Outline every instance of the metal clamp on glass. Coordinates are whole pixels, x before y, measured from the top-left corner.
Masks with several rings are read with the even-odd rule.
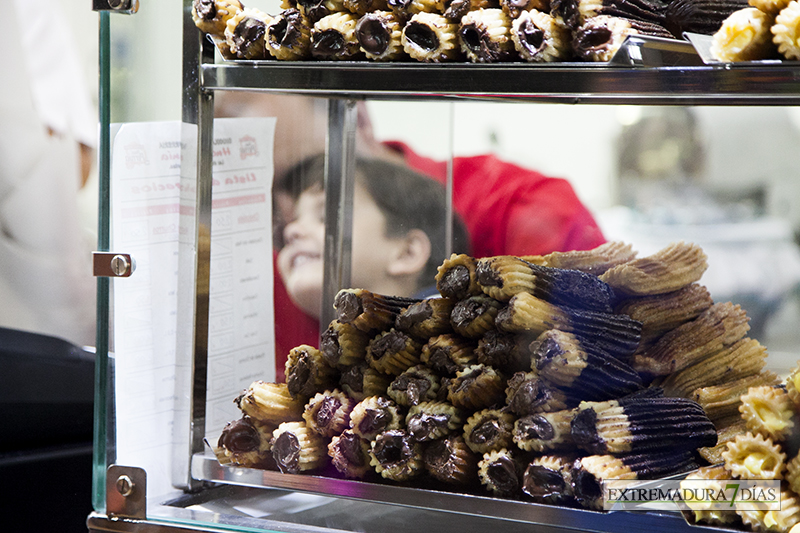
[[[139,0],[93,0],[93,4],[92,9],[95,11],[111,11],[128,14],[133,14],[137,12],[139,8]]]
[[[135,261],[130,254],[107,252],[93,252],[93,275],[96,277],[128,277],[132,275],[136,267]]]

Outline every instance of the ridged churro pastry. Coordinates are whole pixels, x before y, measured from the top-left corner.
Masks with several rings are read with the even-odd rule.
[[[713,446],[698,448],[698,455],[711,465],[723,463],[722,453],[727,450],[727,443],[733,441],[737,436],[747,434],[747,429],[744,421],[739,418],[728,419],[718,422],[714,421],[717,432],[717,443]]]
[[[422,454],[424,467],[427,472],[435,479],[445,483],[463,486],[468,486],[477,480],[477,467],[479,456],[470,450],[461,435],[454,434],[449,436],[432,441],[424,450]]]
[[[309,400],[305,407],[303,414],[307,427],[321,435],[329,438],[342,433],[346,429],[350,427],[350,414],[356,402],[338,389],[334,389],[317,394]]]
[[[307,427],[305,422],[283,422],[274,430],[271,445],[272,454],[278,467],[281,472],[294,474],[317,469],[323,465],[327,457],[327,445],[321,436]]]
[[[387,0],[343,0],[343,4],[346,10],[347,10],[362,17],[368,13],[380,11],[385,11],[389,9]]]
[[[444,297],[456,300],[461,300],[482,293],[476,274],[477,260],[469,255],[463,254],[452,254],[450,258],[446,259],[438,268],[435,278],[438,292]]]
[[[522,12],[512,20],[511,38],[518,55],[524,61],[535,63],[565,61],[572,55],[571,42],[571,35],[568,30],[560,26],[550,14],[534,9],[530,9]],[[573,268],[571,267],[557,267],[561,268]]]
[[[293,398],[286,384],[269,383],[260,380],[253,383],[236,398],[235,402],[244,414],[261,423],[277,425],[282,422],[302,420],[302,415],[305,403],[305,398]]]
[[[517,494],[520,489],[525,465],[520,464],[519,452],[512,449],[502,449],[485,453],[478,464],[478,475],[481,483],[486,489],[499,496],[512,496]]]
[[[296,6],[303,16],[307,18],[312,27],[316,22],[329,15],[340,12],[348,11],[345,7],[343,0],[297,0]]]
[[[461,48],[469,61],[475,63],[492,63],[505,61],[511,59],[514,51],[513,42],[511,38],[511,18],[502,9],[496,8],[472,10],[462,17],[458,31]]]
[[[507,382],[507,386],[505,391],[507,409],[519,416],[524,416],[544,412],[561,410],[578,404],[579,399],[550,384],[544,380],[535,372],[517,372]]]
[[[408,407],[416,405],[422,402],[435,400],[440,386],[440,378],[436,373],[425,365],[419,364],[407,369],[400,374],[391,382],[386,391],[387,395],[399,405]]]
[[[530,344],[538,336],[521,333],[505,333],[494,329],[485,333],[478,343],[475,353],[478,363],[492,366],[509,375],[522,371],[527,371],[531,369],[531,361]]]
[[[800,60],[800,2],[795,0],[790,2],[779,12],[771,29],[773,35],[772,39],[782,57],[791,60]]]
[[[465,367],[447,385],[447,399],[456,407],[468,410],[477,410],[490,407],[496,404],[502,404],[505,394],[506,379],[492,367],[479,364]]]
[[[357,479],[362,479],[373,471],[370,462],[369,450],[370,445],[368,441],[355,434],[352,430],[348,429],[333,437],[327,447],[329,457],[331,458],[331,462],[338,472],[348,478]]]
[[[582,271],[588,274],[599,276],[609,269],[616,266],[634,260],[637,254],[633,249],[632,245],[619,241],[609,241],[590,250],[579,250],[564,252],[552,252],[543,256],[543,264],[550,267]]]
[[[775,15],[787,7],[791,0],[748,0],[749,5],[769,14]]]
[[[795,456],[786,463],[785,481],[786,480],[792,490],[799,494],[800,494],[800,454],[795,454]]]
[[[726,347],[697,363],[669,375],[660,385],[667,396],[677,396],[690,397],[695,390],[707,386],[712,386],[721,384],[728,380],[734,380],[757,374],[762,370],[766,363],[767,353],[766,348],[754,339],[744,338],[730,346]]]
[[[405,57],[402,41],[402,32],[404,21],[390,11],[372,11],[362,15],[356,26],[356,38],[362,50],[368,59],[376,61],[396,61]]]
[[[351,428],[355,434],[367,440],[372,440],[381,432],[394,429],[400,429],[403,425],[404,419],[394,401],[381,396],[372,396],[365,399],[356,404],[350,414]]]
[[[386,374],[397,376],[407,369],[420,363],[420,357],[422,346],[420,342],[409,335],[393,328],[388,331],[381,333],[370,342],[367,348],[366,362],[373,368]]]
[[[362,53],[357,39],[355,30],[358,19],[357,15],[349,12],[337,12],[326,16],[315,22],[311,32],[311,54],[314,58],[326,60],[353,60]]]
[[[780,445],[775,442],[771,438],[749,432],[738,436],[732,441],[728,442],[727,450],[722,453],[726,469],[735,477],[741,479],[783,479],[783,473],[785,466],[786,456]]]
[[[308,58],[311,52],[311,29],[307,20],[296,7],[284,10],[272,19],[266,30],[266,48],[270,55],[279,60],[299,61]]]
[[[512,434],[516,417],[512,414],[498,409],[486,409],[476,412],[466,420],[463,430],[463,437],[468,447],[475,453],[482,454],[492,451],[510,447],[513,443]]]
[[[771,27],[774,23],[774,16],[753,7],[748,7],[734,12],[726,18],[718,31],[714,33],[712,43],[709,51],[714,59],[724,62],[736,62],[768,59],[777,55],[776,47],[772,39]]]
[[[574,31],[572,45],[573,51],[577,57],[583,60],[595,62],[607,62],[611,60],[629,35],[641,34],[665,38],[672,38],[671,34],[662,26],[654,23],[627,18],[607,15],[598,15],[587,20]],[[605,281],[610,281],[604,277],[608,272],[600,277]],[[613,271],[625,265],[609,269]],[[610,283],[613,287],[618,288],[614,283]],[[648,289],[646,284],[644,290],[656,290]]]
[[[370,450],[371,464],[383,478],[399,482],[404,482],[420,475],[424,468],[422,457],[422,449],[419,443],[413,440],[405,430],[389,430],[379,434],[372,440]]]
[[[577,0],[577,5],[580,21],[584,22],[596,16],[605,15],[615,17],[619,17],[661,25],[663,20],[664,3],[660,2],[645,0]]]
[[[366,360],[366,350],[370,337],[351,323],[344,323],[338,320],[332,320],[325,332],[320,335],[320,351],[327,363],[334,368],[347,368]]]
[[[191,13],[193,21],[198,28],[202,31],[220,38],[224,38],[224,34],[228,21],[245,8],[239,0],[193,0],[192,4]]]
[[[766,510],[761,521],[757,526],[753,525],[754,529],[774,531],[788,532],[796,526],[800,521],[800,497],[797,493],[790,489],[786,483],[781,483],[779,498],[781,504],[779,509],[774,509]]]
[[[477,363],[476,346],[474,341],[455,334],[446,334],[431,337],[422,349],[420,359],[423,364],[427,365],[442,376],[453,376],[459,371],[470,365]]]
[[[418,442],[429,442],[441,438],[462,428],[464,423],[464,417],[463,412],[447,402],[437,401],[429,401],[420,403],[411,407],[406,417],[406,428],[412,438]]]
[[[563,504],[570,503],[573,497],[572,480],[572,466],[576,457],[569,455],[545,455],[533,459],[525,469],[521,486],[522,492],[532,498],[534,502],[553,504]]]
[[[360,401],[370,396],[376,396],[384,394],[391,381],[391,376],[378,371],[371,367],[365,362],[349,366],[346,370],[342,372],[339,381],[341,387],[343,391],[356,401]]]
[[[750,387],[746,394],[742,395],[739,410],[748,430],[754,433],[759,433],[777,442],[787,439],[795,426],[794,418],[795,414],[794,406],[785,389],[779,386],[765,386]]]
[[[293,398],[307,399],[317,393],[333,386],[338,378],[338,373],[328,363],[319,350],[309,345],[301,345],[290,350],[285,366],[285,373],[288,390]]]
[[[572,409],[539,413],[520,417],[515,421],[512,435],[514,443],[522,450],[536,452],[542,452],[554,450],[575,449],[571,434],[571,423],[577,411]]]
[[[643,353],[634,354],[633,366],[637,371],[654,375],[667,375],[690,366],[723,349],[732,345],[744,337],[749,329],[749,318],[741,307],[730,302],[714,304],[692,321],[686,323],[665,334],[650,348]]]
[[[730,473],[721,465],[715,465],[700,468],[686,475],[686,483],[681,482],[681,487],[698,488],[697,480],[703,481],[699,488],[716,491],[721,491],[726,488],[721,483],[731,478]],[[732,510],[715,510],[710,503],[690,498],[683,500],[692,512],[695,522],[721,525],[732,524],[738,521],[738,515]],[[694,494],[691,490],[686,494]]]
[[[412,304],[399,313],[395,323],[397,329],[426,340],[432,337],[453,332],[450,320],[451,314],[456,302],[446,298],[431,298]]]
[[[664,26],[677,38],[683,38],[683,34],[687,32],[711,35],[719,29],[726,18],[732,13],[747,6],[747,0],[671,0],[666,6],[664,13]]]
[[[228,462],[235,466],[264,469],[275,469],[276,466],[272,456],[270,443],[274,427],[254,422],[250,417],[245,416],[240,419],[228,423],[223,429],[219,438],[217,446]]]
[[[535,10],[542,13],[549,12],[550,6],[550,0],[499,0],[500,8],[513,20],[517,18],[523,13]]]
[[[421,13],[428,13],[441,14],[444,10],[444,0],[387,0],[388,7],[401,18],[408,20],[414,15]]]
[[[470,297],[455,304],[450,316],[451,324],[455,332],[463,337],[475,339],[479,338],[495,327],[495,320],[503,305],[502,303],[495,299],[485,295],[479,295]]]
[[[402,34],[403,48],[410,57],[418,61],[436,63],[453,61],[459,59],[461,52],[458,37],[458,24],[449,20],[442,15],[434,13],[418,13],[413,15],[404,28]],[[443,296],[449,296],[443,292]]]
[[[229,50],[236,58],[253,60],[266,59],[268,55],[265,38],[267,27],[272,20],[271,16],[255,8],[244,8],[228,20],[224,34]]]
[[[740,416],[739,407],[741,403],[741,396],[746,393],[750,387],[765,385],[777,385],[780,381],[777,375],[770,371],[762,371],[762,372],[713,386],[705,386],[694,390],[690,397],[698,402],[715,425],[722,419],[733,416]]]
[[[602,274],[600,278],[617,290],[625,294],[634,295],[643,295],[662,294],[674,291],[696,282],[701,278],[708,266],[706,256],[701,247],[695,244],[687,243],[681,241],[670,245],[649,256],[632,260],[612,268]]]
[[[334,306],[339,322],[350,323],[359,329],[367,333],[372,333],[388,329],[394,325],[397,317],[403,309],[421,300],[420,299],[381,295],[362,289],[344,289],[339,291],[334,299]]]

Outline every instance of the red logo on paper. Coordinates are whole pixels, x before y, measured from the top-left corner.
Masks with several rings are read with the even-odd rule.
[[[239,139],[240,145],[240,158],[243,160],[251,156],[258,156],[258,149],[256,139],[251,136],[245,136]]]

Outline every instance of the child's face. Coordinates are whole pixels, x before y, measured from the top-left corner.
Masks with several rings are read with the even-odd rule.
[[[323,276],[323,259],[325,235],[324,226],[324,193],[316,188],[302,193],[297,202],[293,220],[286,226],[284,233],[285,245],[278,255],[278,268],[288,292],[296,304],[311,316],[319,317],[321,308]],[[386,218],[367,191],[357,183],[354,192],[351,286],[366,289],[383,294],[392,294],[391,277],[388,270],[401,239],[387,238],[386,233]]]

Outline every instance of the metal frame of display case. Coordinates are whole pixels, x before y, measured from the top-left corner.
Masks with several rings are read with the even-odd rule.
[[[616,513],[612,516],[580,510],[501,500],[307,476],[285,475],[219,465],[204,445],[207,353],[207,331],[194,326],[208,322],[197,314],[208,313],[208,270],[197,266],[210,258],[209,244],[197,238],[197,231],[211,224],[211,163],[213,128],[213,94],[219,90],[268,91],[330,98],[326,174],[325,304],[331,304],[339,287],[349,286],[350,241],[356,118],[354,102],[359,99],[463,99],[582,104],[693,105],[762,105],[779,106],[800,104],[800,62],[786,62],[677,66],[639,66],[634,60],[627,64],[568,63],[543,65],[517,63],[484,65],[463,63],[444,64],[344,62],[216,61],[214,44],[199,33],[191,20],[191,0],[184,0],[183,122],[197,126],[197,160],[192,168],[197,180],[195,284],[191,298],[194,310],[189,327],[192,332],[192,394],[186,405],[189,449],[176,450],[175,460],[181,464],[174,484],[190,493],[201,491],[209,482],[249,487],[269,487],[420,508],[543,525],[552,530],[632,531],[717,531],[716,527],[691,527],[678,515],[658,516],[634,513]],[[93,513],[88,519],[91,531],[173,531],[206,530],[202,523],[194,526]],[[290,531],[297,526],[214,518],[223,529],[272,529]],[[193,515],[174,510],[176,520],[193,519]],[[642,42],[633,44],[644,48],[662,45]],[[676,53],[686,51],[682,43]]]

